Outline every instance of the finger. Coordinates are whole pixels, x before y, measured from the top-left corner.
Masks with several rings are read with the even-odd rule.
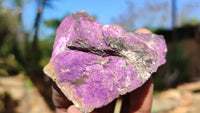
[[[63,113],[60,111],[64,111],[64,113],[66,113],[67,109],[71,104],[72,106],[72,102],[69,101],[57,86],[55,83],[53,83],[52,88],[52,99],[54,104],[56,108],[56,113]]]
[[[151,31],[145,28],[142,28],[135,31],[137,33],[151,33]]]
[[[131,93],[130,106],[130,113],[150,113],[151,109],[153,94],[153,81],[151,77],[143,86],[137,89]]]
[[[83,113],[81,112],[73,105],[69,107],[67,111],[67,113]]]

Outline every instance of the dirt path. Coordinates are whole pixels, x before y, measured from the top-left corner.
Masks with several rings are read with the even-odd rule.
[[[152,113],[199,113],[200,109],[200,82],[192,82],[194,83],[189,83],[181,85],[174,89],[169,89],[165,91],[161,92],[157,94],[155,94],[153,102],[152,111]]]
[[[32,86],[30,80],[25,77],[18,75],[20,76],[8,77],[0,77],[0,106],[3,106],[1,107],[0,108],[0,112],[3,113],[53,113],[48,107],[47,105],[40,94],[38,92],[36,88]]]

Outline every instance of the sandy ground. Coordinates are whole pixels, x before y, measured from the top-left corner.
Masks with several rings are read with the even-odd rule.
[[[169,89],[165,91],[163,91],[154,95],[153,103],[152,108],[152,113],[199,113],[200,109],[200,80],[199,82],[195,82],[183,84],[178,86],[178,87],[173,89]]]
[[[30,80],[25,77],[18,75],[20,76],[8,77],[0,77],[0,113],[53,113],[53,111],[51,111],[36,88],[31,85]]]

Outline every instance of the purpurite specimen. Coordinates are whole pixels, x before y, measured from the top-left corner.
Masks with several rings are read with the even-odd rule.
[[[62,22],[57,30],[57,33],[53,48],[52,56],[48,65],[44,67],[44,72],[53,79],[68,99],[72,101],[75,105],[80,110],[84,112],[89,112],[96,108],[98,108],[108,104],[109,103],[120,96],[132,91],[137,88],[141,86],[148,80],[152,73],[156,71],[159,66],[165,63],[165,57],[167,50],[165,42],[162,36],[150,33],[135,33],[127,32],[122,28],[118,25],[102,25],[97,22],[89,15],[84,11],[79,11],[65,18]]]

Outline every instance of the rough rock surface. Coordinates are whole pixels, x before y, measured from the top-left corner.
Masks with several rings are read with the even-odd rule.
[[[127,32],[122,28],[118,25],[102,25],[97,22],[90,16],[84,11],[80,11],[71,15],[64,19],[57,30],[57,33],[53,48],[52,56],[50,61],[44,69],[44,72],[49,76],[56,82],[58,86],[66,96],[70,100],[74,103],[77,108],[84,112],[91,112],[94,108],[98,108],[108,104],[120,95],[123,95],[134,90],[142,85],[146,82],[153,72],[155,72],[159,66],[165,63],[165,56],[167,51],[165,42],[162,36],[156,35],[157,34],[133,33]]]

